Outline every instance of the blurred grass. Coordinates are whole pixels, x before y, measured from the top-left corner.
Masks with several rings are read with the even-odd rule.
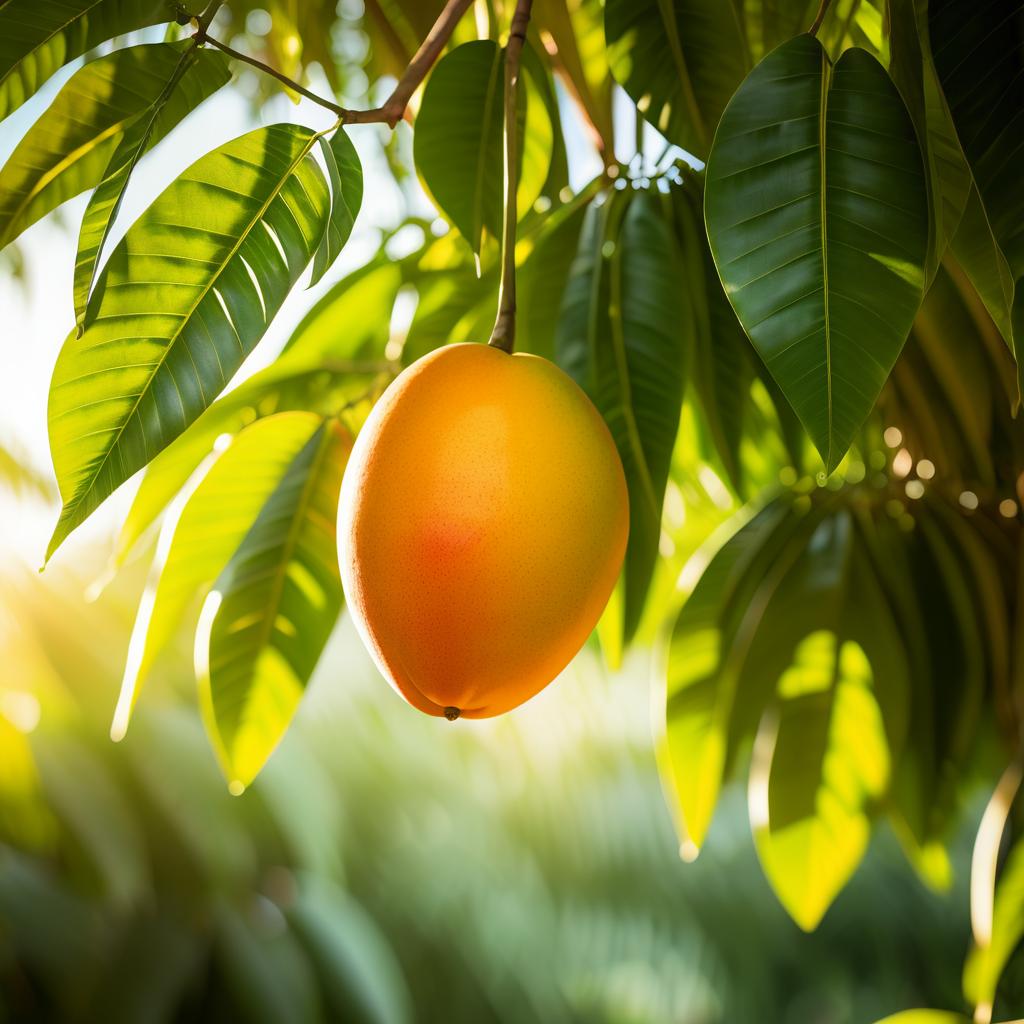
[[[960,1009],[959,975],[968,940],[966,877],[970,829],[954,844],[957,884],[942,897],[923,888],[889,835],[881,834],[860,871],[814,936],[803,935],[779,907],[756,862],[740,791],[729,791],[698,862],[681,862],[651,755],[647,663],[638,655],[611,678],[588,647],[556,684],[518,712],[495,721],[452,723],[419,715],[399,700],[376,674],[347,621],[337,631],[290,732],[256,784],[239,798],[229,796],[197,716],[187,651],[169,651],[124,742],[112,745],[107,734],[140,576],[120,579],[93,604],[82,601],[83,581],[51,571],[43,578],[11,565],[2,574],[0,714],[8,727],[0,801],[0,1021],[136,1021],[607,1022],[611,1024],[701,1024],[713,1022],[868,1022],[912,1004]],[[35,771],[13,772],[15,748],[27,739]]]

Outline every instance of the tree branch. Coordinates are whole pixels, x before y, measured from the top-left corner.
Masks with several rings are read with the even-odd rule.
[[[253,57],[247,55],[208,35],[207,28],[220,3],[212,2],[199,20],[195,37],[197,42],[210,44],[235,59],[246,63],[277,79],[289,88],[336,114],[344,124],[387,123],[392,129],[404,116],[410,99],[446,45],[456,25],[473,0],[448,0],[447,4],[414,56],[391,94],[382,106],[368,110],[350,110],[318,95],[282,73]]]
[[[518,139],[517,98],[521,50],[524,44],[533,0],[517,0],[505,53],[504,99],[505,103],[504,120],[505,155],[504,166],[505,188],[505,213],[502,241],[503,266],[499,295],[499,309],[489,344],[510,353],[514,348],[516,305],[515,255],[516,241],[518,170]]]
[[[808,30],[809,34],[816,36],[819,29],[825,17],[832,0],[820,0],[818,11],[812,24]]]

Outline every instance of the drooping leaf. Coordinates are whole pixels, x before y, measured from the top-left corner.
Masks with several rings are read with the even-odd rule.
[[[964,968],[964,993],[975,1006],[994,1006],[1000,977],[1024,934],[1024,842],[1012,843],[1013,830],[1010,818],[1019,794],[1022,780],[1022,765],[1019,755],[1004,771],[987,805],[977,832],[971,863],[971,918],[974,944]],[[1012,844],[1000,873],[999,866],[1001,849],[1009,839]]]
[[[588,188],[559,210],[552,212],[546,220],[517,274],[517,348],[553,359],[559,309],[572,263],[575,257],[586,211],[595,194],[593,188]]]
[[[782,45],[762,61],[742,84],[723,116],[708,163],[705,208],[709,240],[725,290],[751,340],[816,445],[829,471],[838,465],[869,412],[902,347],[921,299],[928,235],[925,175],[913,125],[902,99],[882,67],[865,50],[846,50],[833,68],[817,39],[807,34]]]
[[[750,67],[744,35],[730,3],[719,0],[609,0],[605,5],[605,30],[612,72],[650,123],[669,140],[702,160],[706,158],[723,110]]]
[[[630,498],[630,533],[622,579],[621,612],[616,631],[627,643],[638,626],[658,552],[664,494],[679,418],[694,330],[692,311],[679,284],[682,273],[679,254],[656,195],[615,192],[602,204],[588,207],[577,252],[565,293],[556,336],[557,361],[589,395],[608,424],[624,465]]]
[[[692,854],[703,844],[722,785],[729,756],[729,727],[740,693],[741,671],[765,601],[778,585],[779,565],[785,566],[795,554],[782,554],[788,548],[798,553],[811,521],[797,511],[790,500],[781,498],[766,505],[737,530],[729,523],[721,529],[736,531],[714,552],[673,626],[666,659],[666,697],[664,733],[658,748],[662,770],[678,803],[677,814],[683,837]],[[714,547],[720,543],[720,537],[712,536],[707,545]],[[707,558],[706,551],[694,557]]]
[[[194,471],[214,449],[219,439],[231,437],[260,418],[290,410],[316,411],[321,414],[334,414],[340,407],[370,399],[387,385],[394,373],[383,364],[363,363],[358,361],[282,358],[218,400],[190,427],[148,465],[120,532],[113,560],[115,566],[122,565],[139,542],[185,485]]]
[[[129,129],[156,103],[178,65],[188,44],[161,43],[132,46],[96,59],[75,72],[17,146],[0,172],[0,248],[67,199],[98,184],[105,176],[113,154]],[[156,125],[150,143],[167,134],[213,87],[212,76],[201,72],[197,79],[202,95],[190,95],[191,102],[170,102]],[[204,70],[212,65],[204,57],[202,63]],[[224,62],[206,55],[222,67]]]
[[[329,141],[321,137],[320,142],[328,172],[331,189],[331,211],[326,230],[315,254],[310,282],[311,286],[317,283],[332,264],[349,238],[362,201],[363,183],[362,168],[354,146],[343,128],[339,128]]]
[[[786,666],[777,678],[776,699],[763,716],[755,744],[749,788],[750,816],[761,864],[783,905],[801,928],[812,931],[860,862],[867,848],[872,822],[890,785],[892,768],[906,729],[908,686],[906,658],[892,612],[875,575],[858,548],[850,514],[844,511],[823,520],[774,595],[751,650],[751,671],[775,675],[781,656]]]
[[[189,42],[181,44],[156,44],[176,51],[180,55],[159,94],[124,130],[85,211],[80,231],[74,276],[74,295],[76,322],[82,325],[88,300],[98,269],[98,262],[111,225],[117,215],[131,175],[138,161],[147,149],[162,138],[191,111],[230,80],[230,72],[226,58],[219,51],[199,49]],[[145,47],[150,52],[144,59],[151,74],[154,68],[148,64],[156,55],[153,47]]]
[[[700,406],[701,420],[726,477],[737,494],[744,494],[745,482],[740,450],[750,402],[750,390],[754,375],[753,354],[749,342],[723,290],[708,245],[702,217],[703,197],[694,175],[682,189],[673,190],[674,223],[679,240],[695,313],[696,337],[693,371],[695,390]]]
[[[414,136],[414,156],[417,169],[436,204],[469,243],[474,253],[479,253],[485,229],[494,239],[501,236],[504,173],[503,138],[504,98],[504,51],[491,39],[463,44],[442,58],[432,72],[425,89]],[[520,217],[528,211],[541,192],[548,176],[554,134],[550,116],[526,63],[520,78],[517,109],[521,135],[518,150],[521,162],[517,200]]]
[[[250,784],[284,734],[341,609],[342,593],[336,546],[337,503],[343,471],[351,446],[351,437],[335,420],[326,421],[299,452],[220,576],[203,606],[196,638],[196,665],[205,720],[228,780],[235,789]]]
[[[925,158],[931,228],[925,275],[926,289],[936,272],[944,252],[956,233],[970,192],[971,177],[959,145],[950,115],[942,96],[928,42],[927,21],[927,0],[890,0],[888,8],[890,20],[890,72],[906,103],[915,125]]]
[[[752,58],[755,62],[782,43],[808,29],[813,22],[818,5],[818,0],[732,0],[743,29]]]
[[[175,13],[172,5],[165,0],[7,0],[0,8],[0,119],[4,118],[38,90],[43,83],[62,66],[108,39],[172,19]]]
[[[935,66],[963,153],[970,167],[980,207],[968,229],[975,234],[971,245],[957,248],[958,255],[1018,358],[1018,378],[1024,379],[1016,344],[1019,336],[1024,336],[1024,213],[1024,192],[1020,187],[1019,163],[1024,135],[1024,1],[1001,0],[983,5],[961,0],[929,0],[928,29]],[[996,252],[982,263],[970,257],[980,249],[978,235],[990,234]]]
[[[116,740],[124,736],[140,689],[157,657],[173,638],[187,609],[203,596],[224,568],[294,459],[320,425],[321,417],[308,412],[284,412],[259,420],[238,434],[217,456],[190,493],[183,493],[185,500],[164,523],[145,592],[140,603],[132,633],[118,703],[110,733]]]
[[[317,136],[295,125],[273,125],[242,136],[198,160],[160,195],[115,248],[90,301],[92,324],[81,338],[69,337],[58,359],[51,386],[49,412],[51,449],[64,506],[46,557],[120,485],[177,437],[213,402],[260,338],[320,242],[327,217],[327,186],[310,152]]]

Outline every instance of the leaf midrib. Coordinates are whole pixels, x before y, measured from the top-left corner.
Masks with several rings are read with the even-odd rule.
[[[309,467],[308,473],[295,506],[293,516],[281,548],[281,556],[277,561],[267,600],[263,603],[263,611],[258,640],[255,646],[257,654],[268,646],[273,627],[280,605],[287,567],[290,563],[313,491],[318,485],[322,464],[333,440],[330,421],[325,420],[318,429],[321,434],[316,453]],[[301,450],[282,480],[282,484],[294,464],[301,456]],[[244,706],[239,721],[244,719]]]
[[[482,237],[484,224],[483,195],[486,175],[487,153],[491,136],[491,113],[494,103],[495,84],[498,77],[497,71],[502,65],[503,50],[495,44],[495,53],[489,75],[483,114],[483,132],[478,155],[474,188],[473,216],[472,223],[474,252],[479,253],[482,243]]]
[[[819,199],[823,281],[823,303],[826,368],[826,397],[828,445],[826,461],[826,471],[831,472],[833,468],[833,447],[834,443],[833,426],[832,363],[829,298],[827,215],[826,191],[827,187],[826,149],[827,141],[827,109],[831,72],[831,65],[823,47],[821,53],[822,69],[818,127],[820,160]]]
[[[109,234],[110,228],[118,213],[131,175],[142,154],[146,150],[158,119],[174,90],[195,61],[198,46],[193,42],[180,56],[172,72],[158,96],[132,119],[132,125],[148,114],[148,122],[138,143],[127,162],[127,173],[108,214],[97,246],[90,258],[89,278],[85,289],[80,308],[76,308],[76,322],[82,327],[86,325],[85,319],[89,296],[94,288],[99,266],[99,259]],[[122,139],[109,160],[102,179],[90,200],[80,228],[79,243],[81,248],[81,234],[99,189],[112,175],[119,172],[120,166],[111,170],[111,165],[118,154],[124,139]],[[81,282],[75,281],[76,288],[81,286]]]
[[[90,493],[100,473],[135,415],[144,396],[149,393],[152,383],[175,348],[185,328],[191,321],[200,305],[214,289],[224,271],[238,253],[250,234],[261,221],[271,203],[277,198],[287,181],[323,132],[312,134],[306,144],[295,158],[250,222],[240,234],[232,248],[202,290],[173,333],[149,376],[147,384],[138,394],[135,401],[95,467],[84,487],[80,487],[76,498],[63,506],[61,519],[80,506],[86,495]],[[52,539],[47,558],[57,549]]]

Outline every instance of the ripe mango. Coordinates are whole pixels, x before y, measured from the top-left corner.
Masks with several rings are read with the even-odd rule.
[[[426,355],[400,374],[377,403],[357,439],[345,473],[339,509],[338,539],[343,585],[356,625],[382,673],[408,702],[428,715],[481,718],[507,712],[536,694],[570,662],[596,624],[619,575],[628,535],[628,498],[623,470],[608,428],[586,395],[563,371],[545,359],[478,344],[452,344]]]

